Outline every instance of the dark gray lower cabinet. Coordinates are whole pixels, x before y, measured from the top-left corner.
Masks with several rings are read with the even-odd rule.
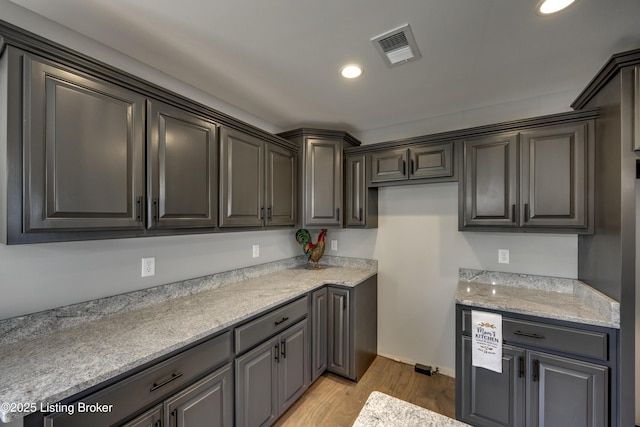
[[[467,336],[460,336],[463,355],[462,372],[456,374],[462,377],[463,393],[459,402],[461,417],[465,422],[478,426],[497,427],[507,426],[516,427],[525,427],[525,408],[524,391],[525,379],[520,367],[525,361],[525,350],[509,346],[503,346],[502,373],[498,373],[471,365],[471,338]]]
[[[377,276],[373,276],[355,287],[343,287],[332,285],[328,286],[328,301],[327,362],[327,370],[355,381],[359,380],[375,358],[377,354]]]
[[[528,426],[585,426],[592,427],[609,425],[608,418],[608,397],[609,369],[605,366],[536,351],[529,351],[527,355],[527,365],[533,368],[533,374],[529,380],[527,389],[528,395]]]
[[[163,405],[159,404],[148,411],[144,413],[127,423],[121,427],[161,427],[163,418]]]
[[[73,411],[68,411],[46,414],[40,412],[29,415],[24,420],[24,427],[76,427],[99,426],[151,426],[155,427],[180,426],[233,426],[233,380],[231,359],[232,355],[230,332],[225,332],[144,370],[119,381],[85,397],[62,402],[65,405],[73,405]],[[102,413],[85,409],[97,404],[110,408]],[[207,419],[206,424],[198,421]]]
[[[269,426],[307,389],[309,382],[309,349],[307,320],[306,318],[283,332],[236,359],[236,426]]]
[[[458,329],[456,377],[456,418],[477,427],[602,427],[617,425],[617,415],[610,411],[616,388],[617,335],[614,331],[596,327],[571,327],[533,321],[503,317],[503,344],[502,374],[472,366],[470,311],[458,308]],[[591,354],[585,358],[585,350]],[[514,331],[512,325],[518,325]]]
[[[313,292],[311,300],[312,304],[311,311],[312,315],[311,320],[311,382],[315,381],[327,368],[327,326],[328,318],[327,309],[328,311],[327,298],[328,292],[326,286]]]
[[[226,366],[205,377],[201,380],[134,419],[122,425],[124,427],[233,427],[233,379],[231,365],[227,364]]]
[[[233,427],[233,378],[231,364],[227,365],[165,401],[165,426],[176,427]]]

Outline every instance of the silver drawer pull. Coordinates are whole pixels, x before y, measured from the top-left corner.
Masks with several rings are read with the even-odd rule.
[[[514,335],[518,335],[531,338],[540,339],[545,339],[545,337],[544,336],[533,333],[523,332],[518,330],[514,332]]]
[[[275,326],[276,326],[290,319],[288,318],[290,317],[284,317],[279,321],[275,321]]]
[[[151,388],[150,391],[152,392],[179,378],[184,374],[182,373],[172,373],[171,377],[159,383],[154,383]]]

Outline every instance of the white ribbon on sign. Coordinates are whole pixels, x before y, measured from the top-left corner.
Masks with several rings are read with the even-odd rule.
[[[471,330],[472,336],[472,365],[476,367],[481,367],[495,372],[502,373],[502,316],[498,314],[472,310],[472,326]]]

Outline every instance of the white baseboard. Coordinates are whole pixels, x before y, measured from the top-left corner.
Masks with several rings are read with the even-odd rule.
[[[412,366],[418,363],[425,365],[431,365],[435,371],[436,366],[439,368],[439,373],[443,375],[449,376],[455,378],[455,369],[445,368],[432,363],[421,361],[417,361],[404,358],[394,355],[387,354],[378,352],[378,355],[385,357],[398,362],[407,364]]]

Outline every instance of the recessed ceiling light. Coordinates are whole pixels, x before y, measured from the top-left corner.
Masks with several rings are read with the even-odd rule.
[[[349,64],[342,67],[340,71],[342,76],[346,78],[351,79],[359,77],[363,72],[362,68],[358,65],[354,64]]]
[[[536,9],[537,13],[541,15],[549,15],[560,11],[564,9],[576,1],[577,0],[543,0],[539,2],[539,3]]]

